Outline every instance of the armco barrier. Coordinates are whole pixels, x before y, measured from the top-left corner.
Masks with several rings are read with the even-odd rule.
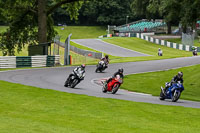
[[[138,38],[143,39],[150,42],[165,46],[170,47],[176,49],[188,51],[192,51],[193,46],[186,45],[174,43],[163,40],[153,38],[153,37],[146,36],[140,33],[137,33],[136,36]],[[198,53],[199,51],[200,53],[200,47],[196,47]]]
[[[42,55],[40,56],[16,56],[18,57],[14,56],[0,56],[0,68],[11,68],[28,67],[50,67],[54,66],[58,64],[60,64],[60,57],[59,55],[53,56]]]
[[[91,51],[80,49],[76,47],[72,46],[70,46],[70,50],[74,51],[74,52],[79,54],[85,56],[89,54],[91,55],[91,57],[99,59],[103,58],[102,57],[102,53],[99,53]]]
[[[84,50],[71,45],[70,46],[70,50],[81,55],[85,56],[89,54],[91,54],[92,59],[93,58],[100,59],[102,58],[102,53],[99,53],[87,50]],[[63,47],[65,47],[65,44],[61,42],[58,44]]]

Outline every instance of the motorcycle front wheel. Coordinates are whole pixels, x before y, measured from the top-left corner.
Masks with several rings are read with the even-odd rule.
[[[117,92],[120,86],[119,83],[115,83],[113,86],[111,93],[114,94]]]
[[[102,87],[102,92],[104,93],[108,92],[107,91],[105,87]]]
[[[175,91],[172,97],[172,102],[174,102],[178,101],[178,100],[180,96],[180,92],[179,91]]]
[[[102,92],[105,93],[107,92],[107,86],[106,82],[103,83]]]
[[[69,81],[68,77],[64,84],[65,87],[68,87],[69,82],[68,79]]]
[[[98,70],[98,66],[95,71],[97,74]]]
[[[160,99],[161,100],[165,100],[165,97],[161,89],[159,100]]]

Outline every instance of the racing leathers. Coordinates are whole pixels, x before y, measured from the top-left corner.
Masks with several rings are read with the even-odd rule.
[[[124,77],[123,73],[122,73],[118,71],[119,72],[115,72],[113,76],[107,80],[107,82],[108,84],[111,80],[112,82],[112,79],[116,77],[118,75],[121,77],[119,78],[124,78]]]
[[[102,62],[103,60],[105,64],[105,68],[107,68],[109,63],[109,58],[103,57],[105,58],[101,58]]]

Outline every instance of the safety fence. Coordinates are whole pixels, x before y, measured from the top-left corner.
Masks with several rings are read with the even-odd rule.
[[[101,53],[91,51],[78,48],[74,46],[70,45],[70,50],[78,54],[85,56],[89,56],[93,58],[100,59],[102,58],[103,54]],[[58,44],[63,47],[65,46],[65,44],[61,42]]]
[[[188,51],[193,51],[194,48],[197,49],[197,52],[200,52],[200,47],[198,47],[187,45],[180,44],[166,41],[164,40],[157,39],[146,35],[140,34],[142,33],[138,33],[137,32],[136,37],[150,42],[165,46],[170,47],[176,49]]]
[[[53,56],[41,55],[43,56],[0,56],[0,68],[12,68],[29,67],[50,67],[54,66],[58,64],[60,64],[60,57],[59,55]]]

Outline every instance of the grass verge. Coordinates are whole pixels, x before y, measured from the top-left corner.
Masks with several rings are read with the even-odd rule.
[[[139,52],[147,54],[152,56],[134,57],[128,57],[124,58],[116,57],[111,58],[111,62],[113,63],[122,62],[141,61],[154,60],[165,59],[172,58],[183,57],[187,57],[192,56],[192,52],[189,52],[175,49],[164,46],[158,45],[141,39],[133,37],[134,38],[124,38],[116,37],[118,38],[108,39],[103,39],[103,41],[120,46],[126,48]],[[157,56],[158,48],[161,48],[163,52],[163,56]]]
[[[128,101],[104,98],[99,98],[83,95],[71,94],[47,89],[43,89],[2,81],[0,81],[0,128],[1,132],[6,133],[14,132],[18,133],[28,132],[32,133],[36,132],[38,133],[42,132],[60,133],[58,132],[82,133],[91,132],[95,133],[126,132],[151,133],[169,133],[167,132],[186,133],[190,132],[194,133],[198,133],[200,129],[199,123],[200,119],[200,110],[196,109],[172,106],[167,106],[132,102]]]
[[[130,91],[146,93],[151,94],[157,96],[159,96],[160,92],[160,86],[165,86],[165,82],[169,82],[179,71],[182,71],[184,75],[183,77],[184,79],[184,85],[185,89],[182,94],[181,97],[181,99],[192,100],[196,101],[200,101],[200,84],[199,80],[200,74],[200,65],[194,65],[196,66],[185,67],[177,69],[167,70],[165,71],[153,72],[138,74],[129,75],[125,76],[124,83],[121,87],[123,89],[130,90]]]
[[[86,65],[91,64],[89,65],[94,64],[95,64],[100,60],[92,58],[88,56],[84,56],[76,53],[72,51],[70,51],[70,55],[72,56],[72,65],[73,65],[88,64]],[[60,46],[59,52],[60,56],[60,60],[61,64],[64,64],[64,52],[65,48],[61,47]],[[76,44],[72,42],[71,41],[72,46],[74,44],[76,47]]]

